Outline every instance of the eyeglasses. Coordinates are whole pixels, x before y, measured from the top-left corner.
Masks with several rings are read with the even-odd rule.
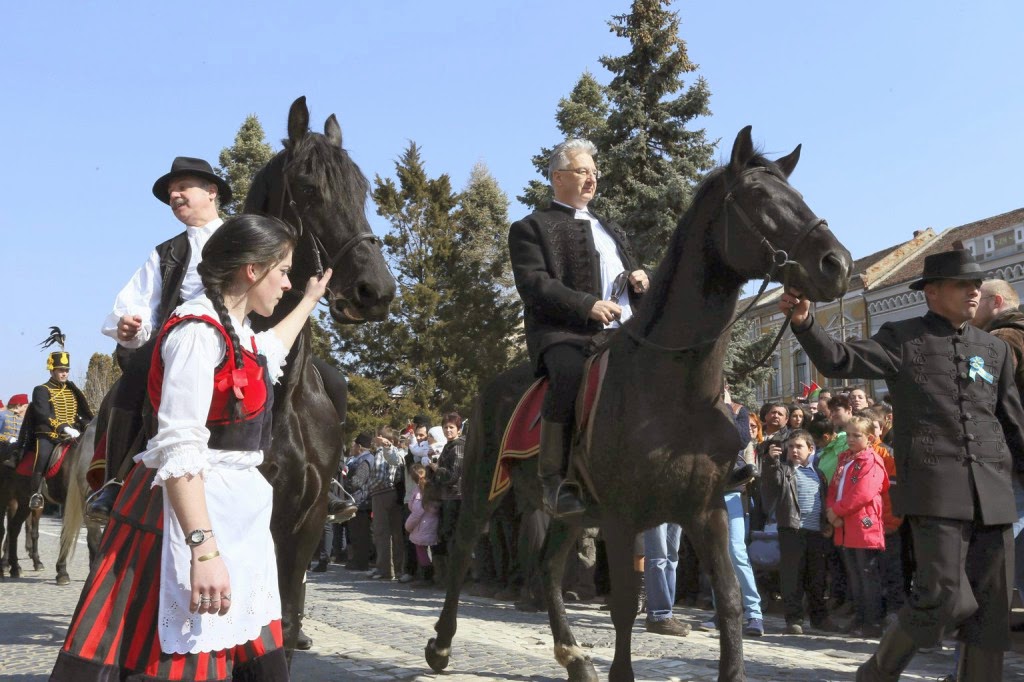
[[[600,179],[601,175],[600,171],[582,167],[576,168],[555,169],[560,172],[570,172],[582,178],[593,177],[595,180]]]

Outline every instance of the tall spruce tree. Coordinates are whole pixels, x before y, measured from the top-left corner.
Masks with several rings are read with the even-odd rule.
[[[83,389],[83,393],[87,401],[94,412],[98,411],[103,398],[114,383],[122,374],[113,354],[97,353],[91,356],[88,365]]]
[[[391,404],[391,422],[417,412],[436,416],[447,410],[468,407],[481,382],[504,369],[519,357],[519,301],[512,291],[505,240],[508,200],[482,164],[474,169],[464,192],[454,193],[448,175],[429,178],[418,146],[412,142],[396,163],[396,178],[375,178],[373,195],[380,215],[388,220],[392,228],[384,237],[385,248],[399,287],[390,317],[383,322],[359,327],[334,326],[342,363],[353,378],[352,423],[369,424],[384,418],[385,405]]]
[[[221,204],[221,212],[227,216],[235,215],[241,211],[255,174],[261,168],[274,156],[274,150],[266,140],[263,128],[255,114],[249,114],[237,132],[233,145],[222,149],[219,156],[219,165],[215,172],[228,182],[232,190],[232,201]]]
[[[727,352],[724,367],[725,379],[729,386],[733,402],[755,407],[756,401],[756,388],[769,380],[773,372],[771,366],[754,368],[754,364],[764,356],[773,341],[773,334],[755,334],[753,320],[741,319],[732,327],[730,343]]]

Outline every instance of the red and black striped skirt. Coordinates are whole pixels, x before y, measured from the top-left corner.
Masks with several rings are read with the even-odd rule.
[[[137,464],[128,477],[112,511],[110,521],[102,539],[98,559],[86,582],[50,679],[56,682],[154,682],[160,680],[174,681],[257,680],[288,680],[280,620],[272,621],[263,628],[258,638],[229,649],[197,654],[166,654],[159,648],[158,625],[163,520],[163,491],[151,487],[156,470]]]

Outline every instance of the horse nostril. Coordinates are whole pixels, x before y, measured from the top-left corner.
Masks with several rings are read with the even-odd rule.
[[[844,278],[847,274],[848,268],[844,259],[838,254],[834,252],[829,252],[822,258],[821,265],[822,274],[828,277],[837,279]]]
[[[357,302],[365,306],[373,305],[377,301],[378,297],[375,291],[368,283],[360,282],[355,288],[355,298]]]

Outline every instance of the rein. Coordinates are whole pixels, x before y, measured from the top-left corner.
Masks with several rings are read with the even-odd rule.
[[[729,209],[735,210],[741,224],[760,240],[759,245],[764,247],[771,255],[771,263],[757,293],[751,302],[714,336],[691,345],[683,346],[664,346],[648,339],[625,325],[621,329],[640,347],[644,347],[661,352],[677,354],[695,350],[716,342],[760,301],[769,284],[781,269],[783,276],[783,289],[788,288],[789,274],[793,266],[798,266],[797,262],[784,250],[775,247],[769,239],[755,225],[741,206],[736,201],[733,191],[744,176],[758,172],[770,172],[765,166],[758,166],[743,171],[730,186],[723,200],[725,219],[724,233],[725,247],[728,251],[729,217]],[[780,343],[792,315],[791,310],[786,317],[766,354],[748,368],[748,372],[760,367],[768,361]],[[827,224],[826,219],[814,219],[807,223],[793,242],[793,254],[797,253],[805,240],[814,230]]]
[[[316,278],[321,279],[326,269],[334,269],[353,248],[364,241],[379,243],[379,238],[372,232],[359,233],[346,241],[332,258],[327,250],[314,232],[308,231],[314,262]],[[282,184],[281,203],[282,219],[285,206],[290,208],[294,216],[300,240],[306,233],[298,206],[294,198],[285,170],[289,161],[286,155],[282,169]],[[326,290],[328,303],[332,305],[340,301],[348,301],[343,292],[335,293],[328,286]],[[329,260],[327,268],[323,267],[323,259]]]

